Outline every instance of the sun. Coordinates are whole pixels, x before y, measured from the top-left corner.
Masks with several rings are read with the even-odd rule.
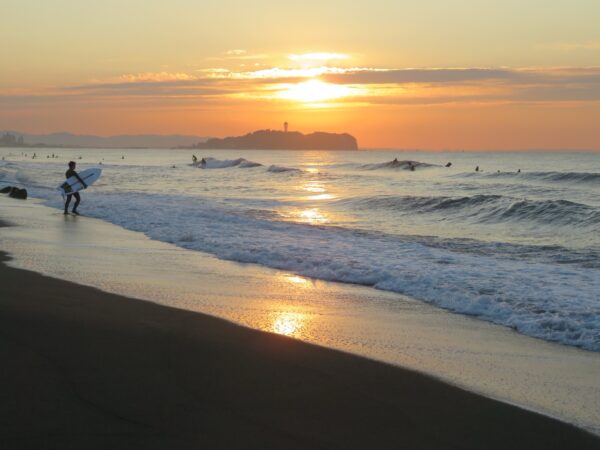
[[[319,103],[346,97],[352,94],[352,89],[346,86],[328,83],[315,79],[301,82],[301,83],[285,85],[283,90],[279,92],[278,97],[282,99],[292,100],[307,103]]]

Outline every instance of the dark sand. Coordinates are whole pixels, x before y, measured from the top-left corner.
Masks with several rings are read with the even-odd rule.
[[[569,425],[458,389],[420,374],[286,338],[237,326],[216,318],[131,299],[0,265],[0,449],[405,449],[600,449],[600,439]]]

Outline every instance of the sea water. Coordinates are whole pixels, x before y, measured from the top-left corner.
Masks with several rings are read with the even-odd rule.
[[[55,189],[63,179],[67,161],[76,160],[79,171],[92,166],[104,169],[101,179],[82,194],[81,212],[190,250],[209,253],[223,259],[262,265],[317,279],[358,284],[405,295],[447,310],[507,326],[526,335],[600,352],[600,153],[502,153],[361,151],[347,152],[299,151],[235,151],[68,149],[0,149],[0,187],[11,184],[27,188],[31,196],[43,199],[48,206],[62,208],[62,199]],[[192,152],[207,162],[201,166],[192,166]]]

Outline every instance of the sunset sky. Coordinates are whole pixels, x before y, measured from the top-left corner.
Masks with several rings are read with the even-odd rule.
[[[0,128],[32,133],[63,131],[91,134],[179,133],[216,136],[243,134],[256,129],[280,128],[287,119],[292,130],[346,132],[354,133],[362,147],[441,149],[600,149],[600,1],[596,0],[493,0],[264,1],[120,0],[89,1],[85,0],[0,0],[3,24],[0,28]]]

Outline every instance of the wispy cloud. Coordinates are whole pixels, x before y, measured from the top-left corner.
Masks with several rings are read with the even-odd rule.
[[[122,75],[116,78],[116,81],[121,82],[160,82],[180,80],[192,80],[197,78],[187,73],[180,73],[158,72],[146,72],[148,73],[126,74]]]
[[[561,51],[589,50],[600,50],[600,41],[590,41],[586,42],[571,42],[555,43],[539,46],[546,49]]]
[[[316,98],[325,102],[335,98],[336,104],[348,103],[365,105],[374,104],[414,104],[520,102],[600,102],[600,67],[568,68],[442,68],[394,69],[371,67],[352,68],[320,66],[308,68],[273,67],[254,71],[238,71],[221,68],[196,70],[191,73],[179,72],[155,72],[126,74],[104,80],[96,80],[78,85],[58,87],[34,92],[25,91],[0,93],[0,102],[31,103],[37,99],[44,102],[90,101],[111,99],[121,102],[152,102],[161,103],[194,102],[209,102],[226,104],[230,102],[258,101],[301,102],[304,97],[307,103]],[[311,79],[319,82],[306,84]]]
[[[322,63],[332,61],[341,61],[349,59],[350,57],[349,55],[340,53],[314,52],[315,53],[293,54],[288,55],[288,59],[292,61],[299,62],[318,62]]]
[[[242,49],[233,49],[225,52],[225,55],[230,56],[239,56],[246,55],[247,53],[247,51]]]
[[[231,62],[250,61],[255,61],[268,59],[270,55],[266,53],[253,53],[243,49],[232,49],[225,51],[221,56],[214,56],[206,58],[206,60],[211,61],[227,61]]]

